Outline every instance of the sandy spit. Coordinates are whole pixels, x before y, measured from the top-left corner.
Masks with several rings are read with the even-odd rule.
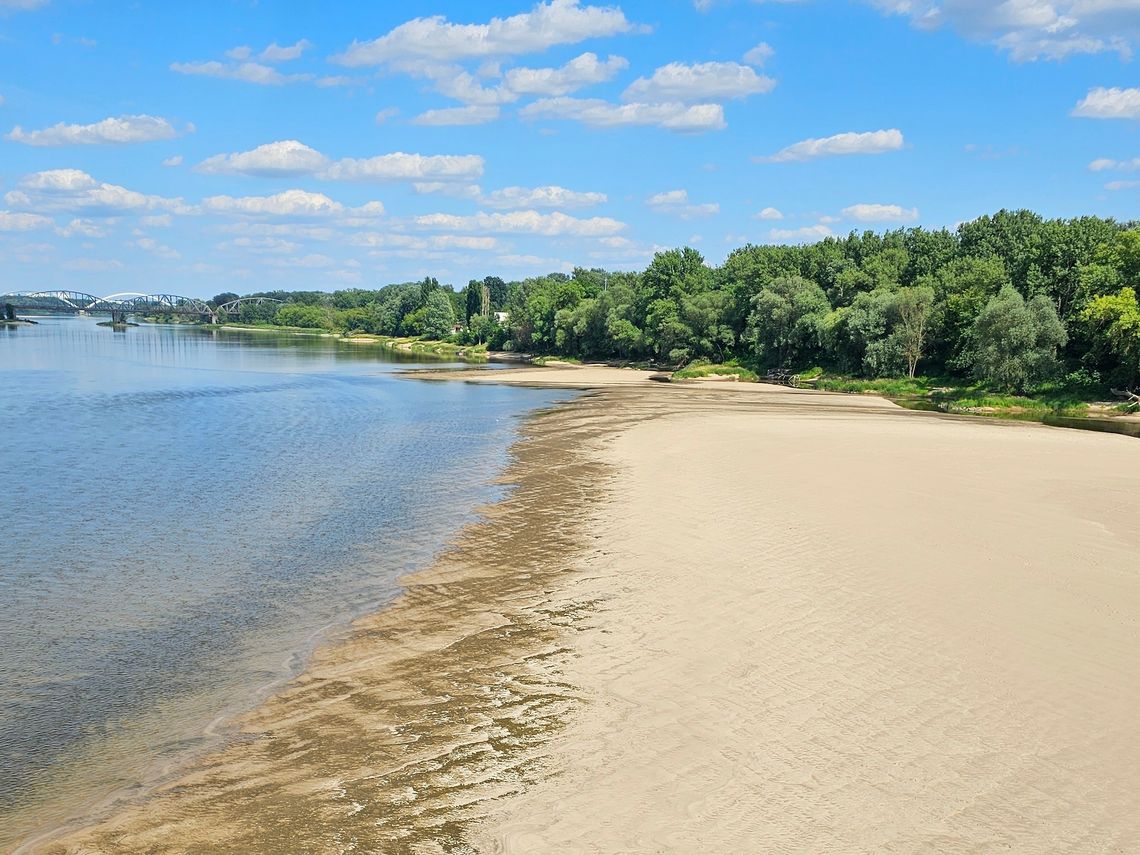
[[[1140,514],[1140,443],[1125,437],[903,411],[878,399],[733,384],[670,386],[594,369],[552,370],[566,385],[599,389],[531,421],[507,479],[519,486],[434,567],[412,577],[396,606],[359,622],[346,642],[320,650],[305,673],[241,724],[241,738],[148,797],[37,849],[51,853],[272,852],[510,853],[793,852],[1103,853],[1140,851]]]

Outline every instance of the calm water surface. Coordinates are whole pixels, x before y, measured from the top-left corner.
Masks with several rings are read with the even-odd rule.
[[[225,716],[248,706],[298,668],[321,635],[391,598],[397,576],[428,562],[481,503],[499,497],[488,483],[502,466],[520,416],[567,396],[549,391],[397,380],[392,355],[377,348],[323,339],[235,333],[174,326],[143,326],[119,332],[97,326],[91,318],[44,318],[37,327],[0,328],[0,704],[0,851],[32,831],[67,819],[110,793],[138,786],[193,750],[209,745]]]

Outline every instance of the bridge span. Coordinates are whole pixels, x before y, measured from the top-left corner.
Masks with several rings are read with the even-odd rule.
[[[200,299],[171,294],[145,294],[137,292],[123,292],[101,297],[75,291],[24,291],[0,295],[0,307],[9,315],[19,312],[89,314],[110,314],[113,323],[125,323],[129,316],[150,316],[173,315],[198,318],[202,322],[217,323],[220,316],[234,314],[245,304],[283,303],[282,301],[266,297],[252,297],[240,298],[215,308]]]

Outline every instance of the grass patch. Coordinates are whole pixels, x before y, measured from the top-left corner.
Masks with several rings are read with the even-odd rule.
[[[801,375],[797,375],[797,382],[809,383],[820,390],[862,394],[875,394],[887,397],[927,396],[931,394],[931,387],[925,378],[881,378],[869,379],[821,375],[806,379]]]
[[[672,380],[699,379],[714,376],[735,377],[737,381],[750,382],[756,382],[759,378],[755,372],[740,365],[726,364],[692,364],[672,374]]]
[[[566,356],[547,355],[545,356],[539,356],[531,360],[531,364],[538,366],[544,366],[550,364],[563,363],[581,365],[581,359],[576,357]]]

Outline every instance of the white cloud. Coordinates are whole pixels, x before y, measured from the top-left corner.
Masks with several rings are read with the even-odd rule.
[[[885,13],[907,16],[917,28],[931,30],[947,25],[968,39],[993,44],[1000,50],[1007,51],[1014,61],[1059,60],[1074,54],[1092,54],[1115,50],[1126,60],[1131,54],[1131,46],[1140,34],[1136,0],[867,0]]]
[[[241,174],[257,176],[293,176],[314,173],[326,165],[327,159],[323,154],[296,140],[284,140],[261,145],[249,151],[214,155],[201,162],[194,170],[206,174]]]
[[[56,146],[82,144],[114,144],[137,143],[171,139],[180,135],[168,119],[147,115],[126,115],[119,117],[112,117],[87,125],[59,123],[51,127],[39,130],[25,131],[18,125],[5,137],[11,141],[36,146]],[[187,130],[194,130],[192,125]]]
[[[1084,99],[1075,106],[1071,114],[1078,117],[1102,119],[1140,119],[1140,88],[1110,88],[1098,87],[1090,90]]]
[[[764,220],[782,220],[784,217],[783,213],[778,209],[774,207],[765,207],[755,216],[758,218]]]
[[[581,99],[566,97],[539,99],[519,110],[520,117],[528,119],[548,118],[576,120],[594,127],[655,126],[678,132],[698,132],[723,129],[725,125],[723,109],[720,104],[693,104],[671,103],[653,104],[641,103],[613,104],[600,99]]]
[[[180,166],[183,162],[183,155],[174,155],[163,160],[162,165],[166,167],[175,167]]]
[[[1100,158],[1090,163],[1088,168],[1092,171],[1133,171],[1140,170],[1140,158],[1135,158],[1128,160],[1115,160],[1107,158]]]
[[[50,0],[0,0],[0,12],[7,11],[27,11],[36,9],[46,5]]]
[[[1126,181],[1113,181],[1105,184],[1105,189],[1112,191],[1116,191],[1140,187],[1140,181],[1132,180]]]
[[[870,203],[861,203],[844,208],[841,212],[844,218],[867,222],[910,222],[918,219],[919,213],[917,208],[906,209],[900,206]]]
[[[257,62],[246,62],[227,64],[216,61],[199,62],[173,63],[168,67],[174,72],[186,75],[194,75],[236,80],[262,85],[280,85],[314,79],[312,74],[295,74],[285,75],[274,68]]]
[[[466,106],[445,108],[427,110],[412,119],[412,124],[430,126],[453,126],[482,124],[496,120],[500,114],[500,108],[496,105],[471,104]]]
[[[689,219],[714,215],[719,212],[719,203],[690,204],[686,190],[680,189],[658,193],[648,198],[646,204],[656,212],[676,216],[685,219]]]
[[[471,216],[464,216],[440,213],[414,217],[414,222],[419,226],[431,228],[442,228],[455,231],[498,232],[538,234],[548,236],[600,236],[614,234],[623,230],[626,226],[622,222],[605,217],[579,218],[559,212],[544,214],[534,210],[525,210],[506,213],[492,213],[480,212]]]
[[[878,154],[901,149],[904,143],[903,134],[896,128],[863,133],[847,132],[824,138],[812,138],[790,145],[773,155],[753,158],[757,162],[768,162],[772,163],[798,161],[804,161],[826,156]]]
[[[834,234],[827,225],[818,224],[813,226],[809,226],[796,229],[771,229],[768,234],[769,239],[773,241],[816,242]]]
[[[754,66],[763,66],[775,53],[774,49],[766,42],[761,42],[752,48],[743,55],[744,62]]]
[[[137,247],[146,251],[160,258],[172,260],[181,258],[181,254],[172,248],[162,244],[152,238],[144,237],[138,237],[134,243]]]
[[[505,86],[514,93],[521,94],[552,96],[565,95],[585,86],[607,81],[620,71],[628,67],[628,60],[619,56],[610,56],[603,63],[595,53],[588,52],[575,57],[559,68],[512,68],[505,73]]]
[[[345,158],[335,162],[318,175],[323,178],[334,180],[468,180],[483,175],[484,159],[477,155],[425,155],[396,152],[363,159]]]
[[[495,237],[447,234],[439,235],[411,235],[402,233],[358,232],[347,237],[347,242],[351,245],[383,250],[395,249],[412,253],[407,257],[415,257],[414,253],[423,251],[457,249],[486,251],[498,248],[498,241]]]
[[[44,216],[30,213],[14,212],[0,210],[0,231],[25,231],[54,226],[53,220]]]
[[[205,212],[256,218],[262,217],[324,220],[339,227],[353,227],[370,226],[385,213],[384,205],[378,201],[371,201],[357,207],[348,207],[324,194],[294,188],[273,195],[237,197],[222,195],[205,198],[200,205]],[[327,227],[291,224],[265,224],[259,223],[225,230],[260,235],[288,235],[326,241],[334,235]]]
[[[428,182],[412,182],[413,191],[419,194],[438,194],[457,198],[480,199],[483,195],[480,187],[474,184],[439,181],[430,181]]]
[[[579,0],[550,0],[534,7],[531,11],[506,18],[493,18],[485,24],[456,24],[440,15],[414,19],[398,26],[385,35],[368,42],[355,42],[332,61],[349,66],[372,66],[405,59],[428,59],[447,62],[465,59],[536,53],[557,45],[573,44],[589,38],[610,36],[631,31],[634,27],[617,7],[580,6]]]
[[[399,113],[399,109],[394,107],[388,107],[378,111],[375,116],[375,120],[376,124],[382,124],[394,117]]]
[[[5,97],[2,95],[0,95],[0,107],[2,107],[5,103]]]
[[[743,98],[750,95],[770,92],[777,83],[771,78],[757,74],[753,68],[733,62],[708,62],[691,65],[675,62],[657,68],[652,76],[639,78],[627,87],[622,96],[624,101],[647,102],[690,102],[726,98]]]
[[[263,62],[272,63],[296,60],[313,44],[306,39],[302,39],[292,45],[288,46],[280,46],[275,42],[266,47],[259,55],[259,59]]]
[[[504,209],[539,207],[560,209],[590,207],[607,201],[606,194],[598,192],[580,192],[553,185],[530,188],[512,186],[493,191],[479,200],[489,207]]]
[[[310,192],[298,189],[293,189],[269,196],[234,197],[225,195],[208,197],[202,201],[203,208],[210,211],[253,216],[324,216],[344,212],[344,206],[323,194]]]
[[[312,175],[325,180],[393,180],[449,181],[469,180],[482,174],[484,162],[480,155],[424,155],[398,152],[361,159],[347,158],[333,161],[320,152],[296,140],[284,140],[261,145],[249,151],[216,155],[208,158],[196,167],[197,171],[212,174],[241,174],[255,176],[285,176]]]
[[[168,227],[172,225],[174,219],[168,214],[161,214],[157,215],[148,215],[140,218],[140,223],[145,226],[152,227]]]
[[[16,188],[5,195],[5,202],[11,207],[40,212],[81,212],[97,216],[104,216],[127,212],[162,209],[178,212],[187,210],[181,199],[143,194],[120,186],[98,181],[85,172],[75,169],[58,169],[33,173],[22,178]]]
[[[80,236],[90,238],[100,238],[106,235],[106,229],[92,220],[80,218],[74,218],[66,226],[55,229],[58,234],[64,237]]]

